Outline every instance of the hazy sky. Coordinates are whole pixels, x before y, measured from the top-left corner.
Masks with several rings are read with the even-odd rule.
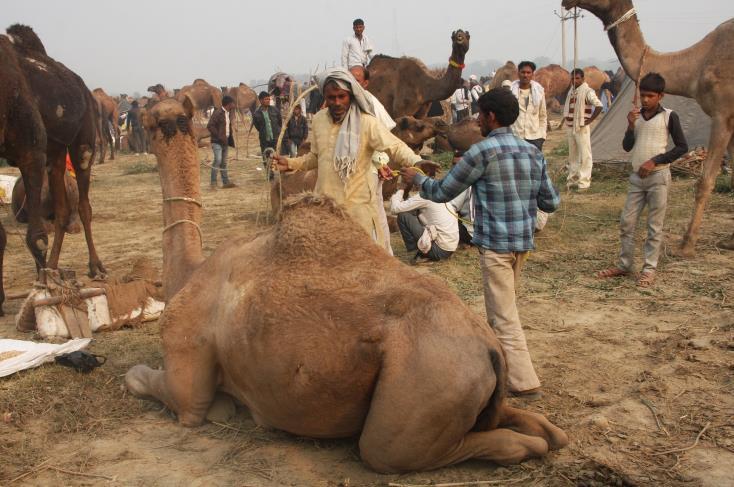
[[[216,0],[209,2],[141,0],[1,0],[0,25],[4,28],[17,21],[33,26],[51,56],[67,65],[85,80],[90,89],[101,86],[109,93],[144,91],[148,86],[159,82],[170,88],[190,83],[199,76],[218,86],[266,78],[277,70],[303,74],[339,61],[342,40],[351,34],[351,23],[355,17],[362,17],[378,53],[416,56],[428,64],[447,62],[450,51],[450,33],[460,27],[472,34],[467,63],[484,59],[515,60],[545,56],[561,61],[561,29],[553,10],[560,10],[560,0],[464,0],[460,1],[412,0],[335,1],[331,0],[277,1]],[[657,50],[668,51],[687,47],[734,14],[734,0],[636,0],[636,5],[647,42]],[[609,60],[616,58],[599,20],[587,12],[579,22],[579,57]],[[572,56],[572,28],[568,22],[568,57]]]

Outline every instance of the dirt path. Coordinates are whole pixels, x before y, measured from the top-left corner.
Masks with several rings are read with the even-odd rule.
[[[356,441],[317,441],[259,429],[243,411],[230,425],[211,424],[195,429],[182,428],[160,405],[132,398],[121,389],[123,373],[135,363],[162,364],[157,325],[97,335],[91,350],[108,356],[108,363],[86,376],[51,364],[0,380],[0,413],[12,413],[8,423],[0,423],[0,484],[28,484],[98,485],[107,482],[123,485],[286,485],[349,486],[505,480],[521,485],[731,485],[734,444],[734,276],[732,254],[718,251],[713,243],[732,232],[734,209],[733,193],[715,193],[706,216],[697,259],[684,261],[664,256],[655,288],[640,291],[630,279],[598,281],[592,273],[613,263],[618,249],[617,219],[627,190],[623,176],[612,170],[598,170],[588,194],[563,194],[563,205],[542,234],[525,271],[519,301],[531,351],[544,388],[544,399],[525,406],[545,414],[570,434],[571,446],[546,458],[506,469],[478,461],[432,472],[402,476],[379,476],[360,464]],[[114,162],[95,167],[92,194],[95,239],[100,256],[112,274],[122,274],[135,257],[143,254],[160,263],[161,209],[159,184],[153,157],[123,155]],[[207,168],[202,168],[205,248],[208,253],[231,234],[259,231],[267,208],[266,186],[256,158],[231,163],[236,189],[210,191]],[[440,276],[479,313],[484,313],[477,258],[473,251],[463,251],[447,262],[418,269]],[[2,223],[10,230],[5,269],[6,293],[27,289],[34,277],[33,264],[6,206],[0,212]],[[668,246],[682,234],[690,214],[693,180],[674,181],[666,230]],[[85,273],[86,249],[82,234],[67,236],[60,265]],[[5,304],[6,317],[0,321],[0,337],[31,338],[14,330],[13,317],[20,303],[14,300]],[[563,135],[554,132],[545,152],[555,154]],[[559,173],[564,157],[550,155],[551,172]],[[408,261],[402,243],[393,235],[397,258]],[[211,158],[209,150],[201,149],[200,159]],[[696,447],[689,449],[699,434],[707,426]],[[1,173],[17,174],[7,167]]]

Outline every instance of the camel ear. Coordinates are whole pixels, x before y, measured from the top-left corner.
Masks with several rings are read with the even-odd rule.
[[[196,108],[193,100],[189,94],[185,94],[183,98],[182,104],[186,115],[189,119],[192,119]]]

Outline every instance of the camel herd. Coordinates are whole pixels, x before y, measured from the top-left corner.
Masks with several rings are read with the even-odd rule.
[[[167,307],[160,321],[165,367],[162,371],[138,365],[126,374],[125,385],[136,396],[163,401],[185,426],[201,425],[211,410],[234,400],[247,407],[258,424],[316,438],[358,437],[363,462],[381,473],[432,469],[476,458],[509,465],[567,445],[567,435],[541,415],[510,407],[505,401],[507,369],[502,350],[490,327],[438,279],[417,273],[395,259],[388,259],[366,234],[350,223],[343,210],[329,199],[308,193],[287,200],[276,225],[260,234],[230,239],[209,257],[203,256],[200,227],[202,215],[196,130],[193,121],[196,111],[220,106],[223,94],[233,96],[240,111],[256,109],[256,93],[245,84],[222,90],[200,78],[171,94],[160,84],[152,85],[142,119],[158,163],[163,197],[163,280]],[[91,168],[98,150],[113,157],[120,141],[118,103],[100,88],[90,91],[80,77],[48,55],[39,37],[28,26],[12,25],[0,39],[0,156],[21,171],[23,215],[28,224],[26,242],[42,280],[44,268],[57,268],[65,231],[72,230],[71,203],[75,196],[88,247],[90,276],[106,273],[93,244],[89,195]],[[704,173],[696,188],[696,205],[680,254],[693,255],[704,209],[723,155],[734,148],[734,21],[727,21],[693,47],[678,53],[661,54],[646,46],[630,0],[563,0],[564,8],[582,7],[602,20],[625,71],[612,75],[590,67],[586,77],[592,87],[613,89],[624,72],[635,80],[652,70],[666,77],[669,93],[693,97],[712,118],[712,133]],[[482,137],[476,124],[469,120],[454,125],[426,116],[432,103],[447,99],[458,86],[470,40],[469,32],[458,30],[451,34],[451,58],[446,70],[431,72],[418,59],[375,56],[370,65],[370,89],[397,121],[396,134],[418,151],[426,140],[434,137],[437,150],[463,151]],[[569,87],[570,74],[555,64],[537,70],[536,78],[544,87],[549,101],[562,96]],[[492,87],[517,76],[517,68],[509,61],[489,83]],[[50,254],[44,221],[51,204],[55,234]],[[292,181],[293,193],[315,182],[315,173]],[[67,150],[76,178],[66,177]],[[4,252],[6,234],[0,226],[0,251]],[[0,307],[4,299],[0,252]],[[720,246],[734,250],[734,235]]]

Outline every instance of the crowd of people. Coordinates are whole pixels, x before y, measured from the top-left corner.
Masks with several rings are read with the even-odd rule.
[[[478,249],[488,323],[502,344],[508,365],[510,394],[528,399],[540,397],[541,385],[532,363],[518,311],[515,292],[529,253],[535,249],[535,234],[560,204],[560,195],[549,175],[543,149],[547,134],[548,119],[544,88],[534,80],[535,64],[527,60],[518,64],[518,79],[486,92],[473,74],[451,96],[453,122],[475,117],[484,138],[463,154],[440,181],[424,174],[416,165],[425,161],[390,131],[396,124],[376,97],[369,92],[369,63],[375,49],[365,33],[364,20],[353,21],[354,35],[343,41],[342,66],[327,70],[317,81],[324,109],[314,112],[310,127],[301,107],[296,107],[285,132],[287,142],[279,155],[274,150],[283,121],[268,92],[259,93],[260,106],[253,115],[253,123],[258,132],[264,163],[272,159],[272,168],[282,172],[318,169],[315,192],[333,198],[376,243],[392,254],[386,215],[382,199],[382,182],[395,177],[387,162],[400,166],[401,184],[390,200],[389,211],[396,215],[400,234],[413,263],[449,259],[462,242]],[[631,155],[632,170],[627,198],[621,219],[621,248],[618,265],[598,272],[599,279],[623,276],[634,271],[634,232],[643,208],[648,208],[644,263],[637,285],[649,286],[654,283],[670,182],[670,163],[688,150],[678,116],[661,105],[666,81],[657,73],[648,73],[639,83],[642,108],[629,112],[627,131],[621,144]],[[589,127],[601,113],[601,101],[585,82],[583,69],[572,72],[573,84],[566,97],[562,115],[569,147],[567,191],[583,192],[590,187],[592,163]],[[216,169],[221,172],[223,185],[227,187],[226,150],[231,133],[227,112],[230,100],[225,97],[224,106],[209,122]],[[298,156],[299,148],[309,138],[310,150]],[[675,148],[666,150],[669,136]],[[212,184],[217,184],[213,169]],[[135,128],[134,116],[129,122]]]

